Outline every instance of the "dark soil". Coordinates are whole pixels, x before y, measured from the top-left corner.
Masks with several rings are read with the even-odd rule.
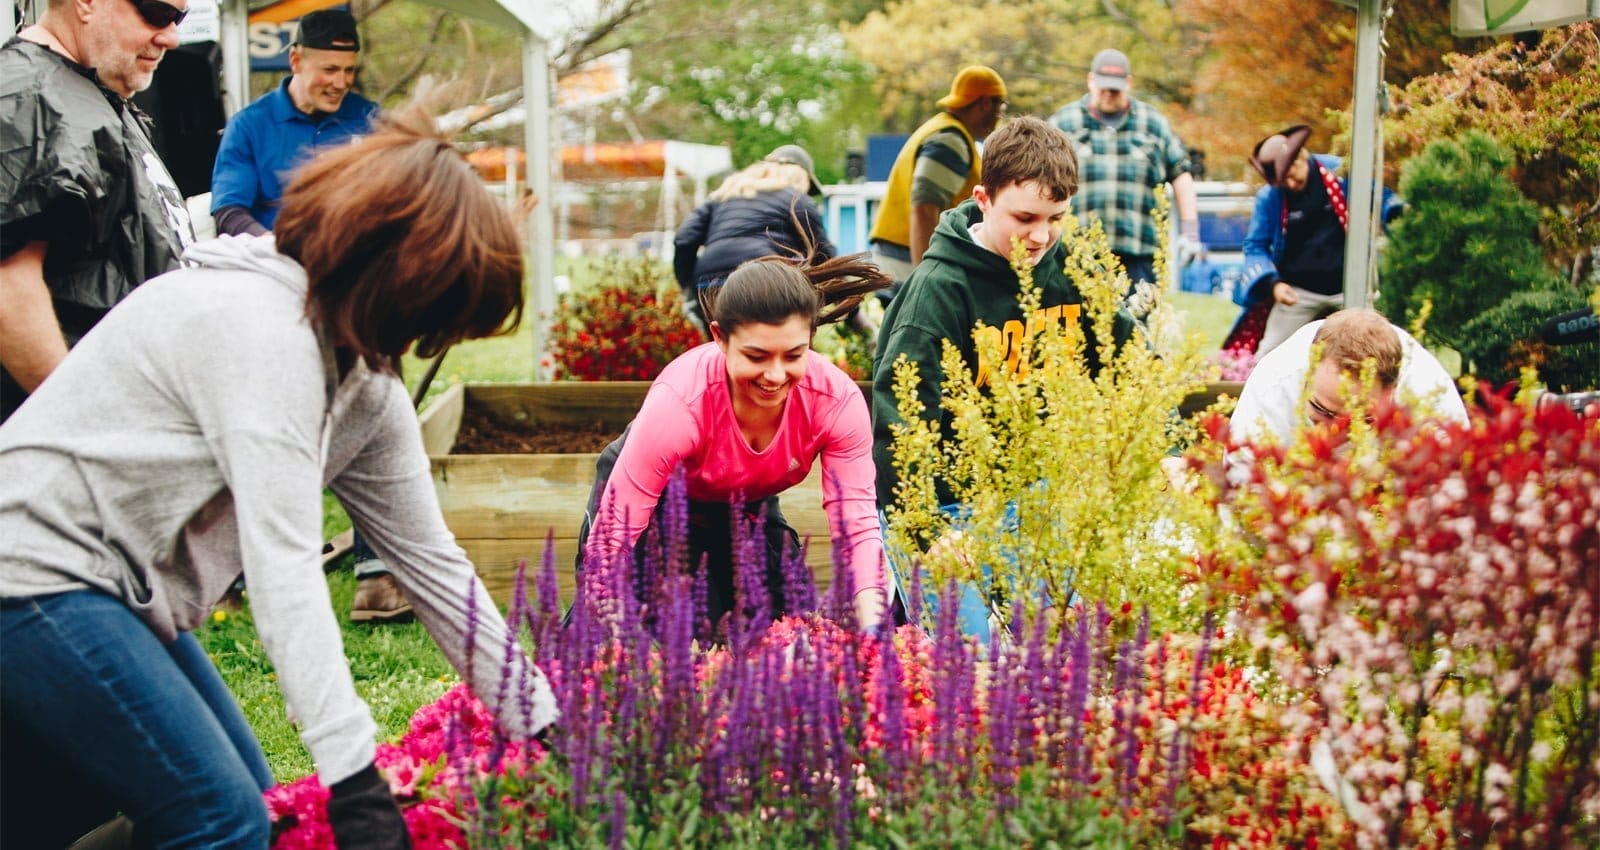
[[[482,408],[470,404],[465,407],[462,420],[452,452],[456,454],[569,453],[598,453],[619,435],[620,431],[608,427],[600,421],[581,425],[532,424],[514,423],[495,417]]]

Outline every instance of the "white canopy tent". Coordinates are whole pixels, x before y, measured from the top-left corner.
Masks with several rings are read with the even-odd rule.
[[[549,49],[552,17],[538,0],[418,0],[423,3],[490,23],[520,34],[523,44],[523,90],[525,94],[525,147],[529,160],[527,180],[529,189],[540,199],[551,200],[554,170],[551,120],[554,92]],[[205,31],[184,39],[215,38],[223,52],[223,80],[225,107],[230,115],[243,106],[249,95],[249,0],[192,0],[197,13],[184,23],[184,29]],[[553,281],[554,233],[552,203],[540,203],[529,213],[525,228],[529,254],[532,297],[530,316],[550,315],[556,303]],[[278,6],[292,7],[291,18],[345,0],[279,0]],[[533,363],[542,363],[546,345],[544,328],[535,325]],[[8,22],[15,16],[18,0],[0,0],[0,13]],[[34,0],[31,8],[25,8],[24,23],[35,21],[44,0]]]
[[[538,0],[418,0],[422,3],[490,23],[519,34],[522,39],[523,90],[526,107],[524,143],[528,158],[527,186],[535,196],[545,201],[553,198],[552,183],[553,175],[551,117],[554,90],[549,49],[551,16],[540,9]],[[552,203],[539,203],[529,212],[525,228],[530,268],[531,303],[528,316],[550,315],[555,308],[554,269],[554,235]],[[250,12],[248,0],[222,0],[220,42],[224,58],[223,81],[230,112],[241,107],[249,91],[248,25]],[[547,345],[545,329],[535,321],[533,361],[536,371],[543,361]],[[335,5],[343,0],[280,0],[283,5],[292,3],[297,7],[293,17],[323,6]]]

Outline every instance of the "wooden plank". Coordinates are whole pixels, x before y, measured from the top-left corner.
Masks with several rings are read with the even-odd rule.
[[[1189,394],[1180,405],[1179,412],[1182,417],[1186,418],[1191,417],[1208,407],[1220,398],[1225,396],[1237,399],[1243,387],[1243,382],[1230,381],[1228,382],[1208,382],[1202,390]]]
[[[542,568],[546,542],[545,538],[479,539],[466,539],[458,538],[457,542],[466,552],[491,595],[503,607],[509,604],[515,580],[515,572],[520,561],[527,561],[530,599],[534,594],[532,585]],[[575,586],[574,559],[577,549],[577,539],[573,537],[557,537],[554,543],[554,554],[557,571],[559,593],[564,606],[571,603]]]
[[[425,449],[430,456],[442,456],[450,453],[458,433],[464,410],[465,392],[462,385],[457,384],[450,387],[436,396],[419,416],[419,420]]]
[[[522,384],[472,384],[467,387],[467,403],[486,408],[505,422],[526,425],[551,424],[592,424],[598,422],[619,432],[633,420],[651,383],[641,381],[575,382],[577,381]]]
[[[597,454],[568,454],[564,455],[458,455],[432,459],[433,476],[446,524],[460,538],[542,538],[552,527],[559,536],[576,536],[591,491]]]

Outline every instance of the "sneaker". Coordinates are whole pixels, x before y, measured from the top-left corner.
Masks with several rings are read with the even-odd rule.
[[[412,606],[391,574],[386,573],[358,580],[350,617],[352,622],[361,623],[383,624],[409,621],[413,616]]]

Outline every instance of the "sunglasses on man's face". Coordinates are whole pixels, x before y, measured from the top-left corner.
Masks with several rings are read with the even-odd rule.
[[[164,29],[169,26],[181,23],[188,14],[189,9],[181,9],[162,0],[130,0],[146,23],[157,29]]]

